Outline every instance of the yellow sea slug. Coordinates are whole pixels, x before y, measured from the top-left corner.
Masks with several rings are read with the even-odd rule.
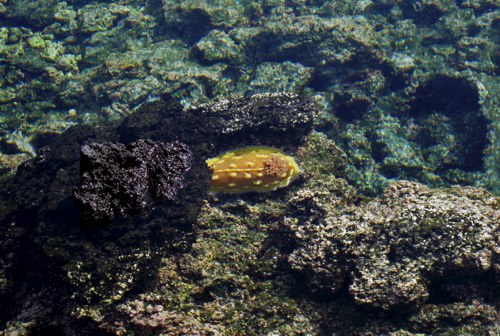
[[[252,191],[257,192],[272,191],[278,188],[287,186],[298,176],[299,168],[294,159],[290,156],[277,149],[269,147],[246,147],[238,149],[231,150],[224,153],[219,156],[206,160],[207,164],[212,171],[211,186],[209,191],[216,192],[239,193]]]

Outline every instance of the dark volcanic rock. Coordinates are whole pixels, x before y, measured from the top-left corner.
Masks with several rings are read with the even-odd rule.
[[[267,144],[294,149],[311,129],[315,110],[312,104],[293,95],[284,94],[240,99],[183,111],[181,105],[173,100],[149,103],[125,120],[121,125],[72,127],[55,139],[53,143],[37,157],[21,166],[16,175],[3,179],[0,185],[0,330],[36,335],[47,334],[97,334],[98,330],[89,317],[113,312],[116,305],[132,293],[140,293],[156,281],[157,269],[162,258],[188,251],[193,240],[190,230],[197,218],[209,187],[210,171],[205,162],[210,155],[234,146],[252,144]],[[90,221],[82,213],[72,193],[80,184],[80,175],[83,183],[74,194],[83,206],[83,213],[89,212],[93,221],[112,217],[106,226],[89,226]]]
[[[238,147],[250,145],[268,145],[293,151],[301,144],[305,136],[311,132],[314,118],[320,113],[311,101],[301,99],[297,94],[282,93],[278,94],[255,95],[249,98],[245,97],[228,100],[222,100],[214,104],[208,104],[195,107],[183,111],[180,105],[172,101],[159,101],[148,104],[126,119],[121,126],[119,131],[120,141],[126,143],[138,138],[149,138],[155,140],[169,141],[178,140],[187,144],[209,156],[228,149]]]
[[[115,213],[136,213],[147,205],[149,199],[154,201],[175,199],[178,190],[184,186],[183,177],[186,171],[190,168],[191,158],[191,152],[187,146],[179,142],[167,143],[158,143],[148,140],[140,140],[127,146],[119,143],[93,143],[82,147],[80,164],[81,186],[75,189],[74,196],[84,209],[86,219],[98,222],[110,219]]]

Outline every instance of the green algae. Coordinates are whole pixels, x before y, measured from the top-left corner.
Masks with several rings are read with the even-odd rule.
[[[25,18],[36,27],[45,26],[42,33],[28,27],[2,27],[0,52],[9,64],[2,70],[8,80],[2,86],[3,114],[18,116],[11,119],[14,125],[34,108],[43,112],[29,122],[35,122],[44,115],[89,105],[85,112],[96,115],[79,120],[111,120],[123,118],[146,100],[164,93],[174,94],[187,106],[233,95],[245,95],[257,92],[301,91],[307,94],[332,96],[324,107],[338,125],[327,134],[341,145],[354,159],[349,169],[353,181],[367,194],[378,194],[392,177],[417,180],[435,186],[457,183],[485,186],[496,192],[498,188],[497,116],[494,112],[498,91],[493,83],[496,66],[495,37],[498,33],[492,1],[466,1],[458,4],[448,1],[421,1],[414,5],[408,1],[375,3],[370,1],[325,2],[317,5],[299,2],[269,1],[260,3],[225,1],[166,1],[142,8],[133,1],[116,4],[73,4],[55,1],[45,4],[17,1],[3,6],[11,8],[7,16]],[[455,165],[452,158],[457,152],[471,150],[466,143],[454,143],[445,139],[433,147],[426,148],[404,135],[406,116],[420,88],[439,76],[462,79],[473,84],[471,90],[481,94],[475,114],[485,116],[490,127],[487,136],[488,145],[477,161],[484,160],[484,166],[469,172],[461,167],[442,168]],[[347,144],[359,141],[361,137],[367,137],[358,152]],[[63,99],[57,100],[44,92],[62,93]],[[52,67],[60,71],[43,76],[44,69]],[[441,132],[444,137],[449,130],[444,122]],[[6,133],[16,130],[7,122]],[[379,123],[379,129],[373,129],[371,123]],[[86,43],[79,44],[78,33]],[[41,100],[55,100],[44,105]],[[28,12],[32,5],[36,12]],[[26,93],[14,96],[19,91]]]

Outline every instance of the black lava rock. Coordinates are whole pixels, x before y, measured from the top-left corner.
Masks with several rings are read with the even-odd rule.
[[[167,99],[150,103],[145,105],[135,113],[125,119],[118,131],[121,142],[128,143],[138,138],[147,138],[164,141],[181,141],[189,145],[201,155],[210,156],[229,149],[251,145],[264,145],[276,147],[292,152],[301,144],[305,136],[312,131],[314,118],[320,113],[311,101],[302,98],[295,94],[285,93],[260,95],[222,100],[213,104],[207,104],[183,110],[181,105],[175,101]]]
[[[177,194],[178,190],[184,187],[183,176],[190,167],[191,163],[191,153],[188,147],[180,142],[164,143],[154,142],[150,140],[139,140],[126,146],[119,143],[91,143],[82,147],[80,164],[81,186],[75,189],[74,196],[84,211],[84,222],[104,222],[112,218],[114,214],[134,214],[145,208],[149,201],[173,200]]]

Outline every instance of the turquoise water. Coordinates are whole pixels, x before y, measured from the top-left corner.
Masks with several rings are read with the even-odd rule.
[[[12,1],[1,4],[2,28],[0,36],[2,84],[0,95],[1,169],[5,173],[36,153],[45,143],[44,139],[75,124],[104,122],[123,118],[145,102],[165,93],[173,94],[185,107],[233,96],[250,96],[257,93],[284,92],[302,93],[316,100],[323,111],[316,128],[335,141],[350,157],[349,178],[369,195],[376,195],[393,179],[408,179],[434,186],[458,184],[481,186],[499,194],[498,123],[498,12],[494,1],[290,1],[137,1],[105,2]]]

